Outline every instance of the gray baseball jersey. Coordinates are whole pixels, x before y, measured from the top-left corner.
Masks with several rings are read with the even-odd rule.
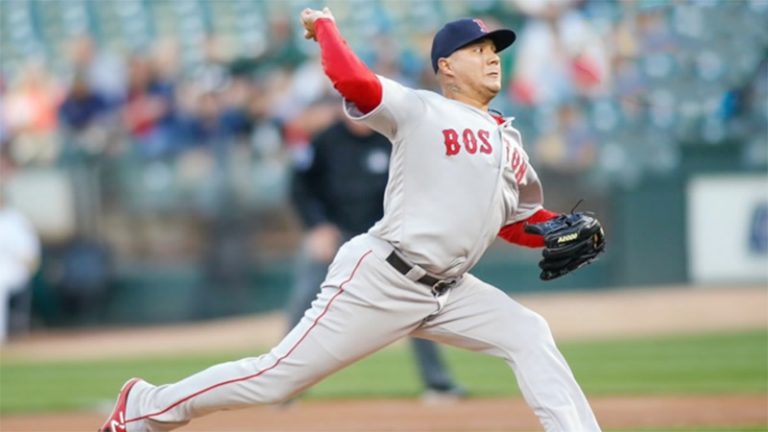
[[[509,120],[500,125],[489,113],[429,91],[410,89],[384,77],[379,77],[383,87],[383,100],[375,110],[363,115],[351,104],[345,104],[345,110],[351,118],[362,121],[388,138],[393,144],[389,178],[384,201],[384,217],[368,232],[393,244],[407,259],[439,277],[457,277],[472,268],[495,238],[502,226],[528,217],[541,208],[542,202],[541,184],[523,148],[520,135]]]

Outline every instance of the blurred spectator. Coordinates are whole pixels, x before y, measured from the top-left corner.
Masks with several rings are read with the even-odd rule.
[[[90,85],[83,74],[77,73],[59,109],[59,115],[61,122],[64,144],[63,157],[72,152],[85,151],[90,154],[100,154],[106,149],[110,142],[115,139],[115,122],[106,116],[114,111],[106,98],[90,87]]]
[[[639,47],[639,53],[644,55],[662,53],[671,53],[678,44],[667,17],[668,15],[668,9],[661,7],[653,7],[643,8],[641,4],[637,5],[627,4],[629,10],[633,9],[637,6],[640,9],[637,14],[627,14],[625,20],[635,21],[633,25]]]
[[[620,101],[632,100],[635,101],[647,90],[647,84],[639,69],[638,65],[635,62],[628,58],[618,56],[613,59],[613,69],[615,74],[614,81],[614,92]]]
[[[236,141],[244,141],[251,131],[251,122],[248,111],[248,103],[251,92],[250,84],[245,79],[237,78],[229,81],[225,87],[212,91],[196,88],[189,88],[190,104],[186,106],[180,121],[182,129],[185,146],[201,146],[215,152],[226,152],[229,146]]]
[[[124,126],[135,141],[140,153],[149,159],[170,156],[174,150],[175,106],[174,92],[176,87],[173,82],[158,75],[155,65],[145,56],[141,54],[135,54],[129,59],[128,70],[127,94],[122,112]]]
[[[192,80],[204,91],[215,91],[224,87],[229,77],[228,65],[229,59],[225,52],[222,40],[216,33],[209,33],[202,39],[200,50],[202,54],[201,62],[192,72]]]
[[[150,49],[150,56],[156,80],[161,83],[172,83],[179,80],[179,48],[176,40],[172,38],[161,38],[154,43]]]
[[[535,146],[537,162],[544,167],[555,169],[563,173],[573,174],[584,173],[592,167],[597,155],[597,138],[582,110],[573,103],[560,105],[555,113],[554,126],[551,130],[542,134]]]
[[[0,344],[6,341],[10,329],[26,330],[29,326],[31,309],[31,289],[27,284],[39,265],[40,253],[40,244],[37,234],[27,218],[5,201],[3,190],[0,186]]]
[[[221,100],[221,109],[220,120],[227,135],[236,139],[241,140],[248,136],[251,130],[252,125],[249,115],[249,102],[254,96],[254,92],[253,87],[249,78],[241,76],[233,76],[228,81],[227,85],[222,89]]]
[[[423,62],[416,61],[416,55],[408,48],[402,46],[394,36],[388,33],[382,33],[374,36],[374,42],[370,44],[369,52],[363,52],[360,57],[367,63],[371,65],[371,69],[380,75],[389,77],[408,86],[414,86],[419,78],[420,69],[424,66]]]
[[[253,95],[248,101],[247,112],[252,124],[251,138],[251,142],[255,155],[262,157],[267,157],[280,151],[282,147],[282,135],[279,123],[274,119],[270,117],[270,110],[272,99],[270,92],[270,82],[254,82],[251,90]]]
[[[194,101],[191,112],[184,112],[184,116],[181,120],[185,146],[203,146],[207,148],[214,149],[225,144],[222,142],[227,136],[227,132],[226,125],[222,122],[223,118],[221,95],[213,91],[202,91],[194,96]]]
[[[315,57],[307,61],[297,68],[295,72],[287,76],[287,79],[274,95],[273,104],[270,108],[270,116],[274,118],[283,124],[288,124],[315,107],[315,103],[331,95],[332,88],[330,83],[323,73],[319,58]],[[318,130],[309,130],[310,134]],[[305,126],[304,131],[309,131]]]
[[[102,115],[108,110],[108,105],[104,97],[92,89],[82,73],[76,74],[69,90],[59,110],[63,125],[74,131],[82,131],[94,123]]]
[[[287,68],[292,70],[296,68],[306,60],[307,56],[297,42],[295,35],[292,18],[284,14],[279,14],[269,19],[269,41],[267,50],[262,56],[260,60],[268,67],[274,67]]]
[[[71,76],[79,75],[94,92],[102,96],[109,105],[115,105],[124,99],[125,93],[126,70],[123,61],[115,51],[107,50],[97,50],[92,39],[88,34],[81,34],[70,39],[67,46],[67,53],[71,66]]]
[[[719,109],[719,114],[730,128],[731,136],[738,139],[744,140],[746,144],[743,155],[744,166],[755,167],[768,166],[768,144],[766,136],[768,129],[768,82],[768,52],[766,56],[755,68],[748,81],[742,85],[727,91],[723,96]]]
[[[537,2],[518,0],[516,3],[523,11],[532,14],[520,32],[517,49],[518,55],[510,89],[514,97],[521,103],[529,105],[548,105],[560,103],[578,95],[594,95],[605,90],[609,75],[609,59],[607,49],[595,30],[578,9],[573,8],[573,2],[565,0],[550,0]]]
[[[11,85],[2,104],[6,124],[10,135],[14,137],[11,143],[11,156],[17,163],[26,164],[37,162],[43,164],[52,164],[58,155],[57,126],[57,113],[61,98],[61,91],[58,85],[51,77],[45,64],[41,61],[33,60],[26,64],[16,82]]]

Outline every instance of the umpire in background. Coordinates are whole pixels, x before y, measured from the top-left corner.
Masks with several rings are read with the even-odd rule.
[[[304,157],[295,163],[292,190],[293,202],[307,231],[296,265],[295,282],[287,307],[289,329],[294,327],[301,319],[318,292],[337,249],[350,238],[366,231],[382,217],[384,193],[387,182],[391,144],[388,139],[359,122],[354,122],[344,115],[312,140]],[[455,383],[446,368],[436,345],[428,340],[412,338],[411,343],[417,359],[420,373],[426,389],[423,398],[425,402],[447,401],[465,396],[465,391]]]

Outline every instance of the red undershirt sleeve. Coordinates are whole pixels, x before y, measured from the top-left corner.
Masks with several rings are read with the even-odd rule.
[[[505,226],[499,232],[498,236],[513,244],[535,248],[544,246],[544,240],[543,236],[533,234],[529,234],[524,231],[524,227],[525,223],[532,224],[548,221],[558,216],[558,214],[545,209],[541,209],[525,220],[516,222]]]
[[[323,69],[332,82],[336,90],[346,99],[354,104],[364,114],[370,112],[378,106],[382,99],[382,86],[377,76],[354,54],[340,34],[333,20],[326,18],[320,18],[315,23],[315,33],[321,52],[321,58]]]

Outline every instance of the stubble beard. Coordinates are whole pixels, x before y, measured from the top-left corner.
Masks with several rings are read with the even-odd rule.
[[[445,89],[446,93],[450,98],[455,99],[459,96],[462,95],[481,102],[487,104],[501,91],[501,83],[495,83],[491,84],[485,83],[477,83],[474,85],[467,85],[467,83],[460,84],[455,82],[452,82],[445,85]]]
[[[449,83],[446,85],[446,89],[452,94],[460,94],[462,93],[462,89],[458,84],[454,83]]]

